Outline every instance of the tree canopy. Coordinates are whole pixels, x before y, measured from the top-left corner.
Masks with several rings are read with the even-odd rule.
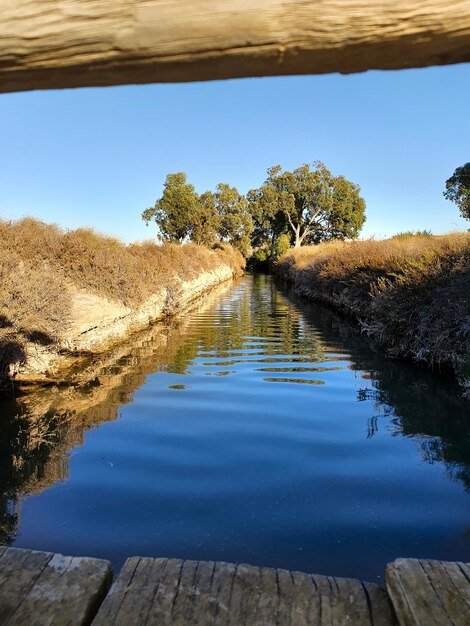
[[[241,195],[236,188],[224,183],[220,183],[215,194],[217,214],[220,221],[219,234],[221,239],[230,243],[240,250],[244,256],[248,256],[251,245],[250,237],[253,230],[253,221],[249,211],[249,207],[248,202],[245,196]]]
[[[147,224],[151,221],[155,221],[158,226],[161,239],[165,241],[172,241],[181,242],[189,237],[197,219],[199,200],[198,196],[193,185],[187,183],[187,178],[185,172],[167,174],[162,197],[156,201],[154,206],[147,209],[142,213],[142,217]]]
[[[211,245],[217,238],[220,227],[220,219],[216,207],[215,195],[210,191],[206,191],[198,197],[195,211],[193,213],[190,226],[189,236],[190,240],[201,245]]]
[[[192,241],[199,244],[210,245],[218,240],[233,244],[247,257],[250,250],[250,236],[253,229],[253,222],[249,213],[247,199],[234,188],[225,183],[218,184],[215,193],[207,191],[198,196],[193,185],[187,183],[186,174],[180,172],[167,175],[162,197],[157,200],[154,206],[147,209],[142,213],[143,220],[148,224],[152,221],[156,222],[159,230],[159,236],[162,240],[175,242]]]
[[[460,167],[457,167],[453,174],[446,182],[446,189],[444,193],[445,198],[456,203],[460,210],[462,217],[470,220],[470,162],[469,162]]]
[[[318,161],[312,166],[305,164],[291,172],[282,170],[281,166],[277,165],[268,169],[266,182],[258,189],[252,190],[247,194],[255,221],[254,233],[259,242],[274,241],[283,233],[290,232],[294,246],[316,243],[321,241],[335,238],[340,239],[357,237],[365,220],[365,202],[361,196],[359,186],[349,181],[343,176],[334,177],[324,164]]]

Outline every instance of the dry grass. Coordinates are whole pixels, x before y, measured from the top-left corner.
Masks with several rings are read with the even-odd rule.
[[[158,246],[149,242],[127,246],[118,240],[98,234],[88,228],[65,232],[56,226],[44,224],[30,217],[16,222],[0,221],[0,380],[13,363],[20,364],[26,341],[47,344],[59,343],[70,323],[72,286],[124,304],[132,308],[140,306],[158,290],[169,287],[181,280],[191,280],[203,272],[228,264],[238,272],[244,263],[240,254],[229,246],[224,245],[214,250],[192,244]]]
[[[334,242],[290,251],[279,260],[276,271],[293,282],[298,291],[309,297],[329,304],[358,320],[366,332],[392,355],[404,357],[433,366],[449,367],[462,378],[470,379],[470,251],[470,233],[457,233],[440,236],[423,235],[401,236],[381,241]]]
[[[172,278],[191,279],[202,271],[215,268],[223,262],[238,268],[242,265],[241,257],[227,245],[215,252],[194,244],[182,245],[169,244],[158,246],[150,242],[128,246],[117,240],[84,228],[73,231],[65,232],[55,226],[44,224],[31,218],[26,218],[17,222],[0,221],[0,258],[3,262],[11,256],[35,267],[42,266],[46,271],[58,275],[61,281],[131,306],[142,303]]]

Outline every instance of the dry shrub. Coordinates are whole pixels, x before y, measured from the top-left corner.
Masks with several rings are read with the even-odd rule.
[[[23,337],[19,334],[6,328],[0,328],[0,390],[19,367],[25,363],[26,359],[25,345]]]
[[[83,228],[73,231],[65,232],[53,225],[47,225],[31,218],[26,218],[17,222],[0,221],[0,250],[3,258],[13,255],[34,266],[44,264],[68,283],[102,296],[133,306],[141,304],[159,289],[166,286],[166,281],[177,278],[188,280],[195,277],[202,271],[214,269],[225,263],[239,269],[243,263],[242,256],[229,247],[214,251],[192,244],[185,245],[167,244],[160,246],[150,243],[126,245],[118,240]]]
[[[52,271],[49,265],[45,262],[40,262],[35,265],[24,261],[15,253],[10,253],[7,257],[0,255],[0,327],[9,329],[34,342],[43,343],[52,343],[56,341],[67,327],[70,320],[71,299],[68,291],[64,286],[64,280],[62,276]]]
[[[289,251],[277,264],[277,272],[292,281],[300,292],[314,299],[328,303],[359,320],[364,330],[392,355],[406,357],[435,366],[451,367],[458,375],[466,376],[464,369],[469,359],[470,343],[470,234],[464,232],[434,237],[424,233],[420,235],[403,235],[382,241],[333,242]]]
[[[0,383],[16,371],[26,361],[26,346],[27,342],[45,345],[55,344],[69,324],[71,303],[68,290],[64,289],[63,278],[52,271],[46,262],[40,262],[35,265],[24,261],[15,253],[10,251],[8,255],[0,254]]]

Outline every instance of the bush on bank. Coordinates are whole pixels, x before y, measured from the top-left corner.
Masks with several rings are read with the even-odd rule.
[[[470,388],[470,233],[458,233],[441,236],[430,236],[428,232],[412,235],[405,234],[382,241],[333,242],[288,251],[276,264],[276,272],[292,282],[298,292],[310,298],[324,302],[357,319],[366,333],[392,356],[403,357],[435,367],[450,368]]]
[[[87,229],[65,231],[53,225],[47,225],[30,217],[14,222],[0,221],[0,380],[12,362],[19,363],[24,356],[24,343],[58,344],[66,332],[71,320],[72,289],[80,289],[119,302],[131,308],[141,305],[160,289],[171,287],[175,280],[192,280],[205,271],[216,269],[222,265],[230,265],[237,273],[245,263],[242,256],[230,246],[222,244],[213,250],[193,244],[182,245],[170,244],[159,246],[150,242],[129,245]]]

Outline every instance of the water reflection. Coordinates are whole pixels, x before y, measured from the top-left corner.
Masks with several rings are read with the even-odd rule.
[[[367,438],[372,437],[382,427],[394,434],[412,438],[417,442],[422,459],[428,463],[442,462],[450,474],[463,482],[466,490],[470,489],[470,403],[462,400],[459,387],[444,374],[432,373],[413,365],[387,358],[362,336],[358,328],[321,306],[307,303],[290,292],[284,291],[309,320],[316,325],[329,340],[334,340],[337,347],[348,351],[352,368],[359,372],[364,382],[357,391],[358,402],[372,402],[375,414],[367,420]],[[282,291],[284,286],[277,285]]]
[[[269,277],[259,276],[218,288],[178,321],[135,335],[130,346],[116,348],[103,357],[77,366],[68,382],[1,406],[0,481],[0,542],[108,557],[118,566],[129,554],[214,558],[369,578],[380,576],[385,562],[399,555],[470,559],[470,546],[465,531],[470,510],[466,491],[470,485],[470,414],[452,383],[432,374],[389,359],[373,349],[355,327],[324,308],[299,301]],[[445,468],[445,481],[429,468]]]
[[[18,525],[21,501],[28,495],[33,495],[67,478],[69,470],[69,451],[83,444],[86,431],[103,423],[117,419],[120,407],[133,401],[133,392],[144,384],[147,375],[160,371],[185,373],[194,351],[194,346],[180,346],[184,339],[189,317],[183,317],[167,324],[160,324],[134,335],[129,344],[112,349],[106,355],[84,360],[68,373],[68,382],[44,389],[15,400],[0,402],[1,415],[0,424],[0,545],[9,545],[14,541]],[[196,309],[199,313],[214,306],[220,297],[230,289],[231,285],[225,284],[212,290],[198,304]]]

